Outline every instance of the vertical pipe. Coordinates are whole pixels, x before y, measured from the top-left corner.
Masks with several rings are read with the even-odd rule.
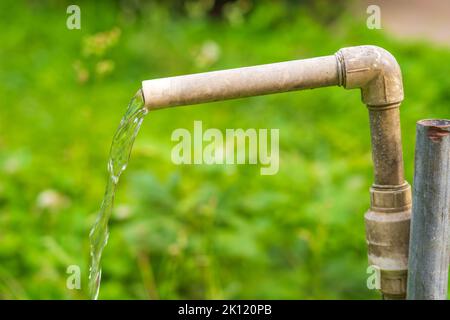
[[[443,300],[447,298],[448,284],[449,250],[449,218],[450,196],[450,120],[422,120],[417,123],[417,129],[415,159],[415,170],[413,194],[413,204],[409,256],[408,299],[421,300]]]
[[[385,106],[368,106],[369,111],[371,135],[372,152],[374,165],[374,185],[388,185],[393,186],[402,185],[404,182],[403,157],[402,152],[399,103]]]
[[[369,211],[365,214],[366,234],[368,250],[369,263],[380,268],[381,272],[381,290],[383,299],[405,299],[407,287],[408,250],[411,204],[411,190],[409,185],[404,179],[403,160],[401,139],[399,103],[389,104],[390,105],[368,106],[371,132],[372,155],[374,164],[374,182],[370,190],[371,198],[371,205]]]

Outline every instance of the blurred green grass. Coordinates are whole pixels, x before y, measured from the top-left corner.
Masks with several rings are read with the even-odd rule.
[[[322,10],[312,12],[309,6],[288,5],[281,1],[254,1],[251,9],[231,8],[226,18],[211,17],[196,9],[186,9],[188,14],[175,14],[172,7],[151,2],[80,2],[83,29],[76,31],[65,28],[67,2],[1,1],[0,12],[5,13],[0,20],[0,141],[0,299],[87,299],[88,233],[100,204],[106,177],[106,162],[111,139],[128,102],[145,79],[325,55],[346,46],[368,44],[383,46],[397,57],[403,72],[406,98],[402,108],[402,127],[406,176],[412,182],[415,122],[421,118],[447,117],[450,99],[450,52],[424,43],[403,43],[389,38],[381,31],[367,29],[363,20],[354,19],[347,10],[330,19]],[[361,103],[358,91],[347,92],[340,87],[215,103],[150,113],[137,139],[130,165],[119,186],[109,243],[104,253],[101,293],[101,299],[248,298],[300,299],[377,298],[377,293],[366,289],[367,267],[363,215],[369,204],[368,188],[373,180],[367,112]],[[204,128],[280,128],[280,172],[274,176],[260,176],[257,166],[174,166],[170,160],[172,130],[182,127],[191,129],[194,120],[202,120]],[[66,285],[66,267],[73,264],[81,266],[83,279],[82,290],[67,290]]]

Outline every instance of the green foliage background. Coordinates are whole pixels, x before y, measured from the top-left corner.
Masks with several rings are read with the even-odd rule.
[[[89,250],[88,234],[100,204],[106,179],[106,162],[112,136],[129,100],[145,79],[310,57],[330,54],[345,46],[368,44],[383,46],[394,54],[402,67],[406,97],[402,109],[402,130],[407,179],[412,182],[415,122],[421,118],[448,117],[450,101],[450,52],[424,43],[404,43],[387,37],[382,30],[367,30],[365,23],[366,13],[354,14],[340,2],[252,1],[225,2],[218,8],[209,1],[80,1],[82,30],[67,30],[66,25],[68,1],[0,1],[0,299],[86,299]],[[149,114],[137,139],[129,168],[120,182],[109,243],[104,253],[101,299],[248,298],[303,299],[378,298],[378,293],[366,289],[367,267],[363,215],[369,204],[368,188],[373,180],[367,112],[357,91],[348,92],[341,88],[327,88],[172,109]],[[258,166],[175,166],[170,159],[172,130],[180,127],[192,129],[194,120],[202,120],[204,128],[280,128],[280,172],[273,176],[260,176]],[[82,273],[82,290],[68,290],[66,268],[70,265],[80,265]]]

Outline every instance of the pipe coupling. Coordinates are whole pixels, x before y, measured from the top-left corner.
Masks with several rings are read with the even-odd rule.
[[[395,186],[378,185],[374,185],[370,188],[371,210],[378,212],[390,213],[395,212],[401,212],[410,210],[412,201],[411,196],[411,186],[406,181],[403,185]]]
[[[346,89],[361,88],[362,100],[366,105],[373,106],[383,106],[401,102],[404,97],[401,71],[399,65],[394,57],[389,52],[382,48],[375,46],[365,45],[340,49],[335,55],[337,60],[340,85],[345,87]]]
[[[389,299],[405,299],[406,294],[409,240],[410,219],[411,211],[411,187],[406,181],[403,185],[397,186],[381,186],[373,185],[370,191],[371,195],[371,209],[365,214],[366,236],[368,248],[368,254],[369,264],[377,267],[381,270],[380,288],[384,298]]]

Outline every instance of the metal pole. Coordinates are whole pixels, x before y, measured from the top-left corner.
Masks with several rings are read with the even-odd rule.
[[[415,300],[446,300],[448,288],[449,246],[449,220],[450,198],[450,120],[422,120],[417,123],[416,149],[415,154],[415,172],[413,190],[413,202],[409,256],[409,268],[407,298]]]

